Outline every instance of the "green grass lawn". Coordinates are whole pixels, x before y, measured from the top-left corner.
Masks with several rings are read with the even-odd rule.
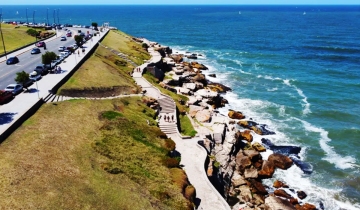
[[[29,28],[25,26],[19,26],[19,28],[14,28],[16,27],[15,25],[7,24],[1,24],[1,26],[4,38],[6,50],[8,52],[16,49],[36,41],[35,37],[29,36],[26,32]],[[0,54],[4,54],[4,50],[2,41],[0,41]],[[44,31],[41,29],[35,29],[38,31]]]
[[[184,136],[189,136],[194,137],[197,133],[197,131],[195,131],[192,125],[190,120],[187,115],[179,115],[181,128],[181,134]]]
[[[179,163],[168,155],[170,150],[174,148],[174,141],[159,138],[162,134],[154,119],[155,112],[146,106],[140,97],[132,97],[112,100],[76,100],[60,102],[55,104],[45,104],[6,140],[2,144],[0,148],[0,207],[12,209],[127,209],[190,209],[191,204],[185,197],[189,192],[193,192],[193,188],[189,186],[183,171],[175,166]]]
[[[129,94],[138,92],[138,87],[135,83],[133,79],[128,73],[132,71],[133,67],[131,64],[116,55],[107,49],[101,46],[100,45],[95,52],[74,74],[57,92],[61,95],[67,95],[68,91],[75,90],[91,90],[91,88],[96,88],[102,90],[111,89],[114,87],[118,86],[125,87],[123,92]],[[118,95],[123,94],[120,92],[115,94]]]
[[[106,37],[102,42],[105,46],[109,47],[119,52],[121,52],[127,55],[130,60],[139,65],[143,64],[143,60],[148,60],[150,57],[149,53],[142,48],[141,45],[124,37],[125,36],[132,37],[120,31],[110,31]]]

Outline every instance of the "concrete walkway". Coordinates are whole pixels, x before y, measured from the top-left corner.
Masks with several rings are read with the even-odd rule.
[[[161,109],[159,117],[159,126],[162,131],[167,134],[167,136],[173,139],[176,144],[176,149],[181,155],[181,164],[188,177],[191,184],[195,187],[197,200],[195,203],[198,205],[198,209],[205,210],[230,210],[230,207],[224,199],[212,185],[206,175],[204,164],[207,157],[207,152],[196,143],[201,139],[199,138],[195,138],[188,140],[184,140],[178,130],[177,127],[176,103],[171,97],[161,93],[161,91],[146,80],[142,76],[144,70],[148,64],[155,60],[160,56],[161,60],[161,55],[152,48],[148,49],[152,57],[149,62],[144,64],[139,67],[140,71],[134,71],[133,77],[137,84],[141,86],[146,92],[146,96],[148,96],[157,99],[160,105]],[[144,42],[150,46],[150,42],[144,38]],[[171,118],[165,121],[165,116]],[[174,120],[171,119],[174,116]]]
[[[83,45],[86,49],[85,53],[79,53],[81,55],[73,54],[66,58],[60,65],[62,72],[58,74],[49,74],[43,77],[41,80],[29,87],[29,92],[23,92],[18,95],[11,101],[6,104],[0,106],[0,134],[7,130],[10,126],[37,103],[44,98],[49,95],[49,91],[55,86],[67,75],[71,72],[80,60],[84,59],[91,49],[96,46],[96,44],[100,39],[106,35],[108,31],[100,32],[100,35],[94,37]]]

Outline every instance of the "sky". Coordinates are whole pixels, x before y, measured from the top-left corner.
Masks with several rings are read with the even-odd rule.
[[[98,4],[103,5],[115,5],[113,4],[120,5],[124,4],[127,5],[190,5],[241,5],[286,5],[337,5],[360,5],[360,0],[290,0],[292,1],[286,0],[170,0],[172,1],[166,0],[107,0],[62,0],[58,1],[40,0],[17,0],[9,1],[1,0],[0,5],[19,5],[75,5],[94,5]]]

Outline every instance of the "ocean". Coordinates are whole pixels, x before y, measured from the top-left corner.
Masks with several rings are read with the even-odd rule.
[[[29,23],[32,22],[32,14],[35,9],[35,22],[45,22],[47,17],[47,8],[49,8],[49,22],[53,23],[53,10],[59,9],[59,19],[61,23],[89,25],[93,22],[107,22],[130,35],[143,37],[171,47],[177,52],[188,51],[205,55],[197,61],[210,67],[204,74],[216,73],[217,78],[211,80],[230,86],[233,91],[224,96],[230,104],[221,109],[221,113],[227,114],[228,108],[243,112],[247,118],[259,123],[267,124],[269,130],[275,131],[276,135],[266,137],[277,145],[296,145],[302,148],[300,156],[303,161],[312,164],[313,174],[304,174],[297,166],[285,171],[277,170],[274,178],[264,182],[270,186],[275,179],[282,180],[293,189],[305,191],[309,196],[303,201],[318,205],[321,201],[327,209],[360,209],[360,49],[360,6],[198,6],[2,6],[4,20],[26,21],[26,8],[28,8]],[[257,136],[254,141],[261,141]]]

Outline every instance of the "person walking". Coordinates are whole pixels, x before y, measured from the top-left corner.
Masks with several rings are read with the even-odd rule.
[[[59,75],[61,72],[61,67],[59,65],[58,70]]]
[[[172,115],[172,116],[171,119],[172,117],[172,122],[174,122],[174,115]]]
[[[80,58],[80,51],[78,49],[78,55]]]

